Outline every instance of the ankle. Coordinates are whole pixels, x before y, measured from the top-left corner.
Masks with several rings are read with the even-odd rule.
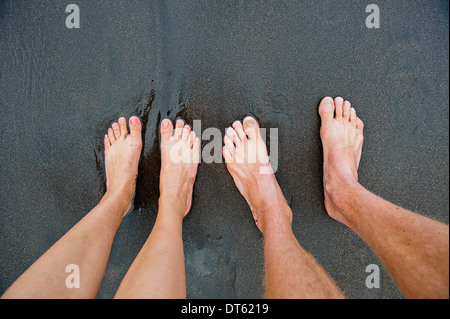
[[[183,200],[180,196],[176,195],[165,194],[161,194],[158,201],[159,205],[159,210],[162,214],[166,214],[167,213],[171,215],[173,215],[177,217],[181,217],[181,221],[185,217],[187,210],[188,210],[186,201],[183,201]]]
[[[126,194],[128,193],[121,191],[107,191],[103,197],[101,201],[102,202],[110,202],[114,204],[114,205],[117,209],[120,214],[124,215],[131,209],[132,205],[133,198],[130,196]]]
[[[261,230],[264,236],[272,236],[282,234],[288,234],[292,233],[292,212],[290,208],[287,203],[275,206],[270,208],[271,209],[260,214],[265,217],[261,221]]]
[[[341,210],[345,210],[348,203],[348,200],[352,193],[358,190],[362,186],[355,180],[350,180],[345,182],[342,182],[337,185],[334,183],[328,183],[324,182],[325,186],[324,189],[325,195],[332,203],[336,208]]]
[[[331,205],[333,211],[339,215],[332,216],[332,217],[352,228],[353,221],[354,217],[352,214],[355,210],[355,203],[360,200],[361,194],[365,189],[362,185],[357,182],[353,182],[351,183],[343,184],[338,188],[325,188],[326,206]],[[327,206],[327,211],[329,208]]]

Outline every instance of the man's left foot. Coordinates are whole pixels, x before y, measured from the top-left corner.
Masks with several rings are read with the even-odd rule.
[[[240,192],[250,206],[256,225],[264,235],[268,226],[276,225],[277,230],[282,229],[281,225],[287,229],[291,229],[292,219],[292,212],[285,199],[273,172],[270,162],[266,145],[262,138],[259,125],[253,117],[247,117],[242,121],[236,121],[233,126],[227,129],[224,139],[223,156],[227,164],[227,168]]]

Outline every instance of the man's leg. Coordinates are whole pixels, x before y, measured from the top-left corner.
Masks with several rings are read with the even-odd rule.
[[[224,141],[223,155],[226,161],[228,169],[234,180],[238,189],[247,201],[251,209],[253,216],[258,227],[264,235],[265,249],[265,275],[266,297],[271,298],[343,298],[342,293],[333,281],[309,253],[302,248],[294,236],[292,229],[292,212],[285,199],[270,166],[266,145],[262,140],[257,122],[251,117],[247,117],[243,124],[239,120],[233,124],[233,128],[228,129]]]
[[[449,227],[445,225],[408,211],[390,203],[376,196],[368,191],[359,184],[357,172],[361,156],[363,140],[363,122],[357,118],[356,112],[349,103],[341,98],[334,99],[327,97],[321,102],[319,110],[322,120],[321,136],[324,150],[324,178],[325,206],[330,217],[347,225],[357,233],[372,247],[393,277],[394,280],[406,297],[413,298],[449,298]]]
[[[161,123],[161,163],[159,212],[153,229],[147,241],[143,247],[124,278],[116,294],[116,298],[186,298],[186,286],[184,257],[182,237],[182,221],[189,211],[191,206],[193,187],[197,172],[200,154],[200,141],[182,119],[178,120],[174,131],[172,122],[166,119]]]
[[[141,121],[136,117],[131,117],[130,122],[130,133],[128,135],[126,118],[119,119],[119,123],[114,123],[112,128],[105,137],[105,165],[107,181],[107,192],[99,204],[29,268],[5,293],[2,298],[95,298],[97,294],[106,266],[114,237],[124,215],[131,208],[142,145],[141,136]],[[71,274],[66,272],[66,267],[73,264],[78,265],[80,272],[80,289],[68,289],[66,285],[66,279]]]

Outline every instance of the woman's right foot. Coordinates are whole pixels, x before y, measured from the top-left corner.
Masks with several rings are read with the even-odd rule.
[[[233,128],[228,128],[224,140],[223,155],[227,164],[227,167],[239,191],[243,195],[250,207],[257,226],[264,235],[268,226],[276,226],[278,230],[281,227],[285,229],[290,228],[292,223],[292,213],[285,199],[272,170],[270,163],[266,145],[261,137],[259,126],[255,119],[251,117],[246,117],[243,122],[237,121],[233,124]]]
[[[191,129],[183,120],[179,119],[176,123],[175,128],[169,119],[164,119],[161,124],[161,163],[160,186],[160,204],[172,205],[175,209],[181,213],[180,217],[184,218],[188,213],[191,207],[194,182],[196,178],[198,165],[200,160],[200,140]]]
[[[355,109],[351,107],[350,102],[344,100],[340,97],[333,100],[331,97],[326,97],[322,101],[319,107],[319,113],[321,117],[322,125],[320,134],[322,140],[324,155],[324,168],[323,177],[325,201],[325,207],[330,217],[345,224],[347,224],[342,208],[345,203],[345,196],[352,187],[358,186],[358,172],[364,138],[363,133],[364,124],[357,116]]]

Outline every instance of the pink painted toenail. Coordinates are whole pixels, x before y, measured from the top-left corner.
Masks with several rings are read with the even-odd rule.
[[[163,128],[168,128],[169,126],[169,119],[168,121],[167,119],[163,121]]]

